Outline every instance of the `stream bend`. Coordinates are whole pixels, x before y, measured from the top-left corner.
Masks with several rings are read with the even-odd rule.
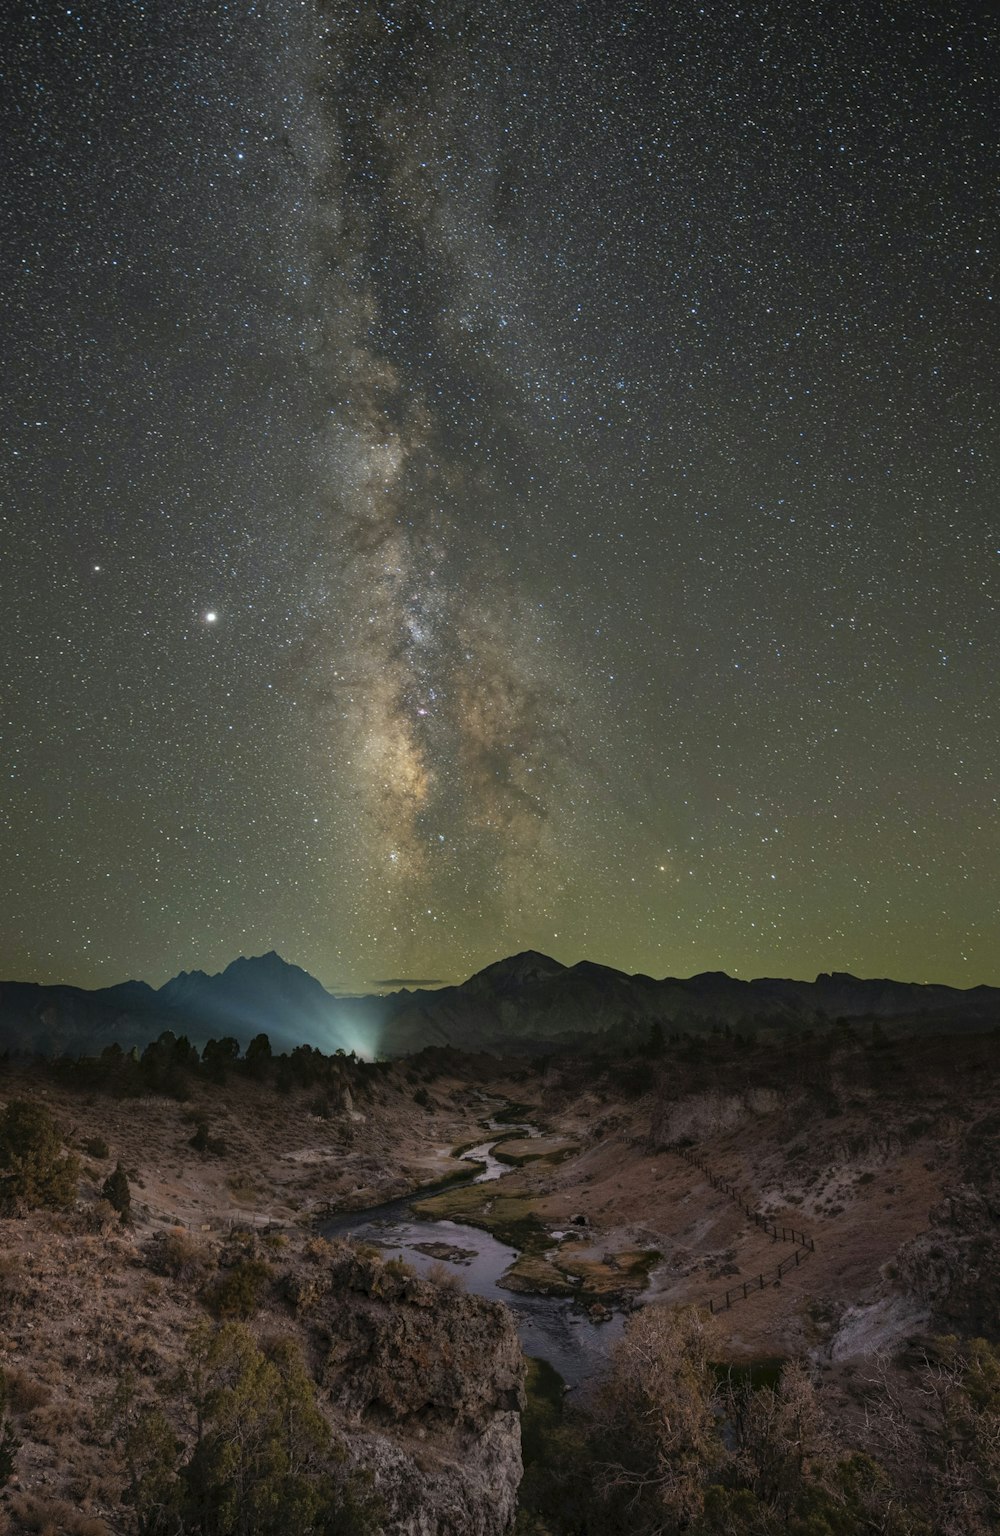
[[[402,1258],[417,1272],[425,1275],[436,1265],[455,1273],[467,1291],[507,1305],[514,1315],[524,1354],[546,1360],[573,1389],[600,1372],[612,1343],[621,1333],[624,1319],[616,1312],[608,1322],[595,1323],[568,1299],[509,1292],[497,1284],[504,1273],[517,1258],[519,1252],[482,1229],[449,1220],[432,1220],[416,1217],[411,1208],[415,1193],[370,1208],[329,1218],[319,1227],[323,1236],[354,1239],[377,1246],[389,1258]],[[492,1154],[497,1141],[514,1130],[533,1137],[541,1134],[535,1125],[498,1122],[491,1118],[484,1123],[493,1138],[466,1150],[460,1160],[481,1165],[469,1182],[486,1182],[501,1178],[513,1170]],[[421,1189],[419,1198],[430,1192]]]

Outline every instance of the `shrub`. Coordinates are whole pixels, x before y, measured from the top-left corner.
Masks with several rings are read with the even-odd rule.
[[[18,1368],[9,1367],[0,1374],[0,1403],[17,1416],[25,1415],[46,1404],[51,1398],[50,1389]]]
[[[308,1239],[303,1248],[303,1255],[307,1261],[318,1264],[329,1262],[333,1251],[332,1246],[326,1239],[317,1235]]]
[[[109,1526],[98,1517],[84,1515],[63,1500],[50,1499],[25,1491],[10,1495],[8,1506],[17,1523],[17,1529],[42,1536],[51,1536],[57,1532],[61,1536],[110,1536]]]
[[[107,1177],[102,1187],[102,1196],[118,1214],[121,1225],[127,1225],[131,1219],[131,1192],[128,1177],[121,1161],[119,1159],[113,1172]]]
[[[84,1140],[82,1144],[84,1152],[95,1159],[104,1160],[109,1157],[109,1145],[102,1137],[91,1137]]]
[[[456,1292],[462,1292],[466,1289],[464,1277],[457,1271],[449,1267],[441,1261],[436,1260],[429,1267],[426,1274],[427,1279],[441,1289]]]
[[[269,1265],[263,1260],[248,1258],[241,1260],[218,1278],[205,1294],[205,1300],[213,1312],[221,1318],[250,1318],[260,1307],[273,1279],[273,1273]]]
[[[74,1155],[63,1155],[62,1138],[46,1106],[13,1099],[0,1117],[0,1195],[5,1205],[62,1209],[70,1205],[76,1196],[80,1165]]]
[[[86,1210],[85,1220],[88,1230],[103,1236],[108,1236],[120,1219],[119,1214],[106,1198],[101,1197]]]
[[[16,1456],[21,1444],[14,1432],[12,1425],[6,1418],[0,1418],[0,1489],[6,1486],[15,1474],[16,1466]]]
[[[123,1450],[130,1482],[126,1497],[136,1512],[140,1531],[191,1531],[213,1536],[316,1536],[322,1532],[344,1536],[376,1536],[380,1511],[366,1495],[362,1480],[338,1470],[340,1460],[297,1343],[285,1338],[260,1344],[240,1324],[228,1323],[218,1329],[199,1324],[189,1338],[186,1369],[174,1380],[184,1417],[197,1427],[193,1447],[178,1442],[158,1402],[139,1399],[135,1375],[126,1372],[106,1410],[106,1427]]]
[[[147,1260],[153,1270],[183,1283],[189,1283],[201,1278],[211,1263],[211,1256],[203,1245],[182,1228],[176,1228],[157,1236],[147,1251]]]
[[[227,1149],[225,1140],[220,1137],[214,1137],[210,1134],[208,1123],[203,1119],[198,1119],[194,1135],[190,1138],[189,1145],[196,1150],[218,1156],[224,1156]]]

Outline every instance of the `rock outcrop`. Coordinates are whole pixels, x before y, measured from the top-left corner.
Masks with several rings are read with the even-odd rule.
[[[1000,1200],[964,1185],[948,1190],[944,1201],[930,1212],[931,1227],[902,1248],[896,1258],[897,1284],[928,1308],[935,1331],[996,1339],[1000,1336]]]
[[[519,1411],[523,1405],[523,1360],[513,1320],[504,1306],[423,1280],[401,1265],[346,1249],[336,1251],[330,1266],[307,1287],[294,1283],[288,1297],[309,1322],[318,1355],[318,1379],[344,1419],[346,1443],[355,1466],[370,1473],[386,1511],[381,1525],[387,1536],[503,1536],[513,1525],[522,1470]]]

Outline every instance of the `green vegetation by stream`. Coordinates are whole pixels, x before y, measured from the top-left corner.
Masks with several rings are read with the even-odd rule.
[[[579,1238],[555,1239],[537,1213],[535,1195],[521,1191],[499,1192],[496,1182],[460,1186],[413,1204],[414,1213],[420,1218],[461,1222],[487,1231],[499,1241],[518,1250],[518,1257],[502,1278],[505,1288],[522,1293],[532,1292],[547,1296],[573,1298],[581,1302],[608,1304],[638,1295],[645,1287],[649,1273],[662,1256],[654,1249],[634,1249],[596,1258],[581,1254]]]
[[[526,1140],[515,1135],[499,1139],[505,1144],[502,1150],[493,1150],[497,1160],[513,1167],[520,1167],[532,1163],[541,1163],[553,1165],[563,1161],[579,1150],[577,1142],[565,1140],[553,1143],[542,1140]]]
[[[464,1222],[488,1231],[500,1241],[527,1254],[540,1254],[552,1246],[553,1240],[533,1209],[533,1198],[528,1194],[498,1192],[496,1182],[483,1184],[463,1185],[426,1199],[413,1202],[413,1209],[416,1216],[427,1219]]]

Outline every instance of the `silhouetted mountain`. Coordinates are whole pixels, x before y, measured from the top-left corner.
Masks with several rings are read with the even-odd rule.
[[[338,1030],[337,1001],[308,973],[272,952],[260,957],[236,959],[222,973],[210,975],[202,971],[182,972],[157,990],[138,980],[92,991],[77,988],[0,982],[0,1048],[39,1054],[95,1054],[111,1043],[142,1048],[167,1028],[200,1044],[212,1036],[235,1036],[243,1047],[258,1033],[268,1033],[276,1050],[286,1050],[306,1041],[328,1052],[347,1046]]]
[[[279,1050],[307,1040],[331,1052],[343,1043],[334,1031],[335,1001],[317,979],[271,951],[261,957],[235,959],[221,974],[209,975],[201,971],[183,972],[165,984],[157,995],[162,1005],[177,1017],[197,1022],[198,1033],[235,1036],[242,1041],[248,1036],[266,1031]]]
[[[461,985],[461,989],[468,994],[490,992],[497,996],[514,993],[525,987],[564,974],[567,968],[552,958],[534,951],[526,951],[511,957],[495,962],[475,974]]]
[[[234,1035],[244,1047],[254,1035],[265,1031],[278,1051],[306,1042],[328,1052],[341,1048],[396,1055],[444,1044],[468,1050],[515,1050],[565,1044],[589,1037],[606,1036],[610,1044],[640,1039],[654,1025],[697,1033],[723,1025],[738,1029],[826,1027],[840,1020],[894,1020],[909,1029],[988,1028],[1000,1022],[1000,989],[981,986],[969,990],[823,973],[813,983],[772,977],[745,982],[718,971],[660,980],[583,960],[571,967],[531,950],[491,964],[459,985],[351,998],[333,997],[314,977],[272,952],[258,957],[236,959],[222,973],[183,972],[157,990],[138,980],[95,991],[12,982],[0,983],[0,1048],[45,1054],[94,1054],[115,1040],[124,1047],[142,1046],[167,1028],[200,1044],[210,1036]]]

